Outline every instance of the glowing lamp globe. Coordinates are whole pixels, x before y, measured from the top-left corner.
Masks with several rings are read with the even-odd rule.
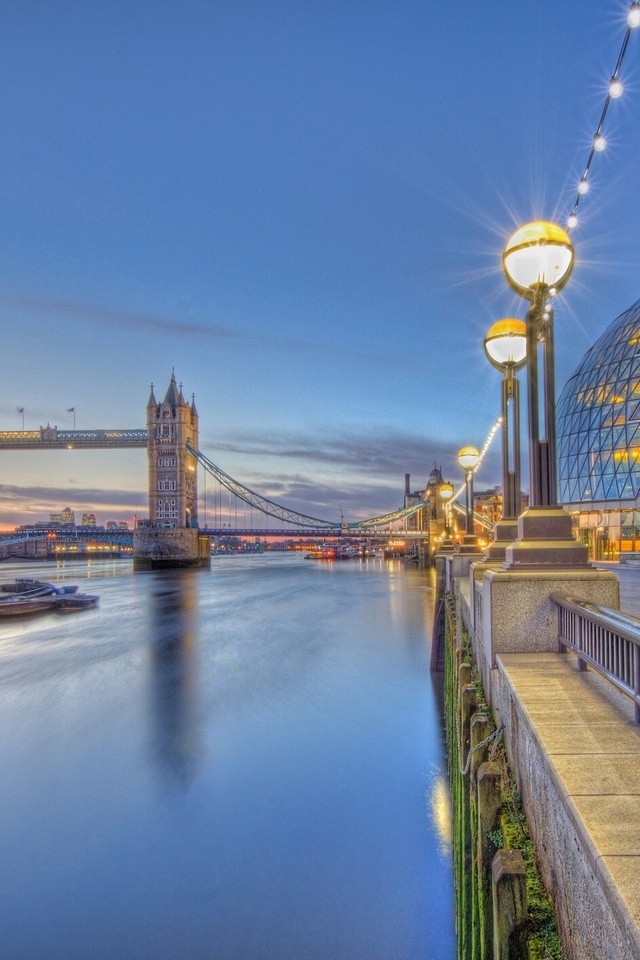
[[[623,86],[619,79],[613,76],[610,81],[608,91],[611,99],[617,99],[621,97],[623,92]]]
[[[521,320],[514,318],[505,318],[494,323],[489,330],[484,341],[485,352],[492,365],[501,371],[509,367],[513,370],[521,369],[526,361],[526,324]]]
[[[457,455],[457,459],[459,464],[465,471],[474,469],[477,465],[480,459],[479,451],[474,446],[466,446],[461,448]]]
[[[561,227],[551,222],[543,221],[534,221],[518,229],[508,241],[502,257],[504,273],[510,285],[521,297],[532,300],[537,289],[548,290],[553,287],[558,292],[569,279],[574,264],[574,250],[568,235]]]
[[[448,482],[444,482],[446,483],[441,484],[438,491],[440,496],[443,501],[448,502],[453,496],[454,492],[454,488],[452,484]]]

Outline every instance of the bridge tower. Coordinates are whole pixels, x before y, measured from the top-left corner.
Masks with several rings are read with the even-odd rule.
[[[162,528],[197,527],[197,463],[195,458],[187,449],[187,444],[197,451],[199,420],[193,397],[190,404],[185,401],[181,386],[177,386],[173,371],[163,402],[157,404],[152,386],[147,408],[147,443],[149,474],[149,518],[152,526]]]
[[[183,396],[182,385],[178,386],[173,372],[163,401],[157,403],[152,385],[146,411],[149,490],[149,525],[141,525],[134,533],[134,563],[137,568],[164,568],[207,565],[210,561],[210,543],[208,538],[199,535],[197,527],[197,461],[187,448],[198,449],[199,420],[194,397],[188,403]]]

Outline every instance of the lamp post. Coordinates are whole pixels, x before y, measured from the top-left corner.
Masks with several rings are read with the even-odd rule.
[[[441,552],[452,552],[453,548],[453,543],[451,539],[450,526],[450,502],[454,494],[454,488],[452,484],[448,482],[443,482],[438,489],[438,493],[443,503],[444,527],[444,537],[440,549]]]
[[[520,511],[521,483],[520,460],[520,424],[519,383],[516,373],[526,362],[526,324],[515,318],[505,318],[493,324],[484,340],[485,352],[491,364],[503,373],[501,397],[502,467],[502,517],[494,529],[494,540],[485,554],[489,560],[505,560],[506,545],[515,540],[517,535],[516,519]]]
[[[466,518],[466,532],[460,552],[477,552],[477,544],[474,532],[473,513],[473,472],[480,459],[480,454],[474,446],[465,446],[457,453],[457,459],[465,474],[465,496]]]
[[[570,564],[586,565],[586,550],[573,539],[570,516],[557,505],[557,493],[553,316],[550,300],[565,286],[572,272],[574,261],[574,249],[566,232],[556,224],[545,221],[534,221],[518,229],[507,242],[502,258],[504,273],[511,287],[522,297],[530,301],[526,322],[527,387],[530,486],[530,505],[518,522],[518,541],[506,549],[506,566],[552,566]]]

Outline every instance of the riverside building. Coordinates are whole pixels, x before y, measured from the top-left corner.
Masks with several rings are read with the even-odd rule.
[[[573,517],[579,539],[588,547],[590,558],[597,560],[613,560],[622,555],[640,551],[640,340],[640,299],[613,321],[585,355],[576,371],[563,388],[557,407],[558,492],[560,501]]]

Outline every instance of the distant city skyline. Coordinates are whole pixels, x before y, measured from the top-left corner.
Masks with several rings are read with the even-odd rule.
[[[173,366],[187,396],[196,393],[202,451],[230,475],[266,496],[317,517],[359,519],[400,507],[407,471],[414,490],[423,486],[435,462],[455,485],[462,479],[454,454],[465,443],[481,446],[499,412],[499,376],[486,362],[481,341],[490,325],[502,316],[524,317],[525,307],[505,284],[500,259],[504,242],[518,224],[539,217],[567,221],[624,32],[627,3],[595,1],[517,5],[501,0],[445,7],[406,0],[310,4],[187,1],[179,9],[165,1],[84,5],[26,1],[8,6],[0,42],[0,125],[0,312],[4,355],[0,429],[143,427],[150,382],[164,394]],[[573,239],[577,250],[574,275],[556,305],[557,393],[610,321],[640,297],[640,198],[634,187],[640,150],[639,30],[632,34],[622,77],[624,94],[607,112],[607,149],[597,156]],[[145,451],[82,451],[1,452],[0,527],[9,529],[66,506],[122,521],[147,512],[147,471]],[[496,442],[476,479],[487,489],[501,480]]]

